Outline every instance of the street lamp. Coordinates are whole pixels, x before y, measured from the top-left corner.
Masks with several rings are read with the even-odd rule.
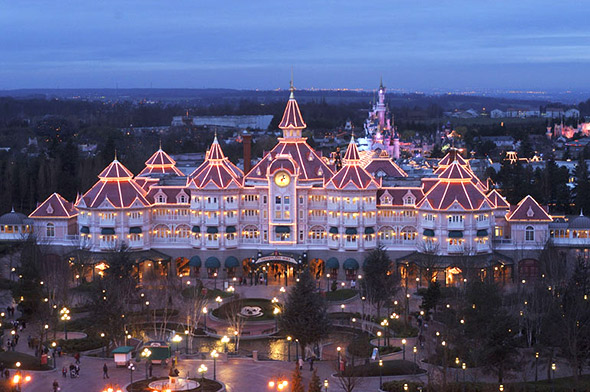
[[[215,299],[215,300],[217,303],[217,304],[218,309],[223,301],[223,299],[219,296],[218,295]]]
[[[280,309],[277,307],[275,307],[273,311],[273,315],[275,316],[275,330],[279,331],[278,330],[278,316],[280,312]]]
[[[337,348],[337,353],[338,367],[338,371],[340,371],[341,367],[341,348],[339,345]]]
[[[106,352],[106,347],[104,343],[105,334],[103,333],[101,333],[100,336],[103,341],[102,348],[102,357],[104,358],[106,355],[105,350]]]
[[[128,368],[130,372],[130,384],[133,384],[133,373],[135,370],[135,365],[133,363],[129,363]]]
[[[172,339],[173,342],[176,343],[176,350],[178,353],[178,348],[179,344],[182,340],[182,337],[180,335],[176,334]]]
[[[345,306],[345,304],[341,304],[341,312],[344,312]]]
[[[325,389],[325,392],[328,392],[329,384],[328,379],[325,379],[323,384]]]
[[[382,333],[381,331],[377,331],[378,341],[378,347],[382,346],[381,345],[381,339]]]
[[[414,359],[414,363],[418,363],[416,362],[417,352],[417,348],[415,345],[413,348]]]
[[[466,385],[466,369],[467,367],[465,362],[463,362],[461,366],[461,367],[463,371],[463,391],[465,391]]]
[[[66,307],[64,306],[60,311],[60,315],[61,315],[60,319],[64,322],[64,330],[65,340],[67,340],[68,339],[66,323],[71,319],[70,314],[69,316],[70,310]]]
[[[381,390],[383,386],[382,379],[382,374],[383,362],[380,358],[379,363],[379,382],[380,388]]]
[[[538,366],[539,352],[536,352],[535,355],[535,383],[539,382],[538,381]]]
[[[203,384],[204,378],[204,376],[208,369],[207,368],[204,364],[201,364],[198,369],[198,371],[201,375],[201,381]]]
[[[228,351],[228,349],[227,344],[228,344],[230,340],[227,335],[224,335],[221,340],[221,341],[224,345],[224,352],[227,353]]]
[[[213,379],[216,380],[216,361],[219,355],[217,351],[218,350],[213,350],[210,355],[213,359],[214,364],[213,371]]]
[[[146,365],[145,369],[146,373],[146,381],[148,378],[148,373],[149,363],[149,359],[152,353],[151,350],[150,351],[148,347],[144,348],[140,355],[144,358],[146,359]]]
[[[403,355],[402,359],[405,360],[405,355],[406,343],[407,343],[406,339],[402,339],[402,355]]]
[[[555,380],[554,382],[555,377],[556,365],[555,363],[552,363],[551,367],[552,373],[552,379],[550,381],[552,385],[552,392],[556,391],[555,390],[555,385],[554,387]]]
[[[207,316],[208,310],[206,306],[205,305],[202,309],[202,313],[204,314],[204,327],[205,331],[203,332],[206,332],[207,328]]]
[[[121,392],[123,391],[119,388],[116,389],[110,386],[108,387],[104,388],[102,392]]]
[[[288,384],[288,381],[286,380],[278,380],[276,381],[272,380],[268,382],[268,387],[271,389],[275,389],[276,386],[276,390],[281,391],[286,388],[287,388]]]

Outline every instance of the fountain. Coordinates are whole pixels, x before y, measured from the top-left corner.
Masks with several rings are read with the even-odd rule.
[[[168,379],[158,380],[149,383],[148,387],[153,390],[158,391],[175,391],[190,390],[198,388],[200,384],[196,381],[193,380],[180,378],[178,370],[175,368],[171,368]]]
[[[261,307],[257,306],[243,306],[239,313],[239,316],[247,318],[253,318],[260,317],[264,314]]]

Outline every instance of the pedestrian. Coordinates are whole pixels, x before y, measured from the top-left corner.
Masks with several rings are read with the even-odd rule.
[[[10,373],[9,369],[5,369],[4,372],[4,376],[7,380],[10,379]]]
[[[103,366],[103,379],[109,379],[108,371],[108,367],[106,361]],[[151,376],[151,370],[150,372],[150,378]]]
[[[301,357],[298,359],[299,369],[302,370],[304,362],[302,357]]]
[[[151,379],[152,375],[153,369],[153,364],[150,362],[148,370],[149,372],[149,376]]]
[[[316,359],[312,356],[309,361],[310,363],[310,371],[313,371],[314,369],[314,359]]]
[[[78,351],[74,356],[76,364],[80,364],[80,354]]]
[[[56,392],[60,390],[58,381],[55,379],[53,383],[53,392]]]
[[[67,369],[64,365],[62,368],[62,376],[65,378],[67,378]]]

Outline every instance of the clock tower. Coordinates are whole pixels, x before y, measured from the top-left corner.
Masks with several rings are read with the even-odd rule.
[[[296,185],[299,174],[299,169],[297,164],[289,154],[277,154],[271,163],[268,167],[269,201],[269,242],[277,245],[278,247],[289,246],[297,243],[297,210],[298,206],[296,196]]]

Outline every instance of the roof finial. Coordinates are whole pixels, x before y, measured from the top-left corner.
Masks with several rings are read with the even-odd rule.
[[[117,161],[117,151],[115,148],[114,157],[114,161]]]
[[[294,89],[295,91],[293,80],[293,67],[291,67],[291,71],[290,88],[290,95],[289,99],[294,99]]]
[[[580,212],[580,216],[584,216],[583,213],[583,209],[581,208]]]
[[[217,130],[215,130],[214,134],[214,138],[213,143],[218,143],[217,134]]]
[[[380,89],[383,89],[384,88],[383,83],[382,76],[381,74],[380,81]]]
[[[11,213],[14,213],[15,211],[14,206],[12,206],[11,211]]]
[[[162,141],[160,137],[159,142],[159,151],[162,151]]]

